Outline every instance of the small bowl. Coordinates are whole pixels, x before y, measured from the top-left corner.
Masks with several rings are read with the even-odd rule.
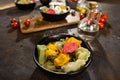
[[[46,10],[51,8],[49,7],[54,7],[53,10],[56,11],[54,10],[58,8],[58,5],[59,7],[62,3],[57,2],[59,3],[54,2],[56,3],[52,2],[54,3],[50,3],[49,6],[41,6],[40,8],[40,12],[44,20],[49,21],[57,21],[64,20],[69,13],[69,8],[70,7],[66,6],[66,10],[64,11],[62,12],[64,13],[57,12],[59,13],[56,12],[53,14],[46,13],[48,12],[43,10]],[[57,8],[56,6],[57,4]]]
[[[43,70],[53,74],[62,75],[70,75],[80,73],[80,74],[90,65],[92,58],[92,54],[93,54],[91,49],[88,43],[80,38],[81,37],[76,37],[72,35],[66,34],[57,34],[59,35],[55,35],[41,38],[38,43],[35,45],[35,51],[33,55],[34,60],[37,66],[41,69],[43,69]],[[84,66],[80,69],[76,71],[68,73],[62,72],[57,72],[50,70],[47,69],[40,64],[39,65],[38,59],[38,55],[37,44],[44,44],[46,45],[50,42],[52,42],[57,41],[61,39],[65,39],[67,37],[75,37],[77,39],[82,40],[82,42],[81,46],[83,46],[83,47],[88,49],[91,53],[90,58],[89,56],[88,60]]]
[[[39,0],[42,5],[44,6],[48,6],[49,4],[52,0]]]
[[[17,0],[15,2],[16,7],[21,10],[33,10],[36,5],[36,3],[35,2],[27,4],[19,4]]]

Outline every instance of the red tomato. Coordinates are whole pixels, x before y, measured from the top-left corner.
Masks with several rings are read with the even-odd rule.
[[[29,27],[31,22],[30,23],[30,19],[26,19],[24,23],[25,26]]]
[[[102,29],[104,28],[104,23],[99,22],[99,28]]]
[[[11,18],[10,21],[12,23],[17,22],[15,18]]]
[[[99,22],[104,23],[107,21],[105,19],[101,17],[99,21]]]
[[[108,18],[108,16],[105,12],[101,17],[105,19],[105,22]]]
[[[80,19],[83,19],[85,16],[83,13],[80,13]]]
[[[16,29],[20,26],[19,25],[17,22],[13,22],[12,24],[11,22],[11,27],[15,29]]]

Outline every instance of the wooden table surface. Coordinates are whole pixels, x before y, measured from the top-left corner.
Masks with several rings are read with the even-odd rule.
[[[79,74],[71,76],[62,76],[50,74],[47,73],[38,68],[34,62],[33,58],[34,48],[34,47],[36,43],[42,36],[47,35],[52,35],[62,33],[67,33],[67,29],[75,28],[77,27],[77,23],[76,25],[71,25],[66,27],[62,27],[53,29],[46,30],[28,34],[22,34],[20,30],[21,29],[12,29],[10,26],[10,20],[8,20],[12,17],[14,17],[18,20],[19,17],[22,16],[30,14],[39,13],[38,8],[40,7],[36,6],[36,8],[32,11],[23,11],[19,10],[15,7],[3,10],[0,11],[0,80],[120,80],[120,54],[120,4],[120,0],[97,0],[99,4],[100,8],[103,12],[108,13],[109,17],[104,30],[100,31],[100,36],[93,42],[91,44],[94,54],[93,55],[93,59],[91,65],[82,73],[84,74]]]

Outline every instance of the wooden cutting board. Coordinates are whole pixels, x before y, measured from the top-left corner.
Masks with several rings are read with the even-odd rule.
[[[78,21],[68,23],[66,20],[64,20],[53,22],[43,20],[42,22],[38,22],[37,19],[38,17],[42,17],[41,14],[34,14],[32,15],[28,15],[19,17],[20,27],[21,32],[24,33],[28,33],[40,31],[49,29],[61,27],[65,27],[65,26],[78,23]],[[27,27],[24,25],[24,21],[27,19],[30,19],[31,23],[29,27]]]

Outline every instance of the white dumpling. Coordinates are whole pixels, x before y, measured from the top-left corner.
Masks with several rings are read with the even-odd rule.
[[[88,49],[81,47],[79,47],[76,53],[77,58],[83,60],[87,61],[90,56],[90,51]]]
[[[62,65],[62,69],[65,70],[63,71],[67,73],[72,71],[76,71],[82,67],[84,64],[85,66],[85,60],[81,60],[79,59],[74,62],[70,62],[63,66]]]
[[[60,14],[62,11],[63,10],[59,7],[61,6],[55,6],[55,10],[56,14]]]
[[[76,53],[75,52],[77,59],[77,60],[73,62],[70,62],[66,64],[63,66],[62,67],[62,68],[66,73],[74,71],[76,71],[86,64],[87,61],[90,56],[90,51],[88,49],[81,47],[79,47]]]

